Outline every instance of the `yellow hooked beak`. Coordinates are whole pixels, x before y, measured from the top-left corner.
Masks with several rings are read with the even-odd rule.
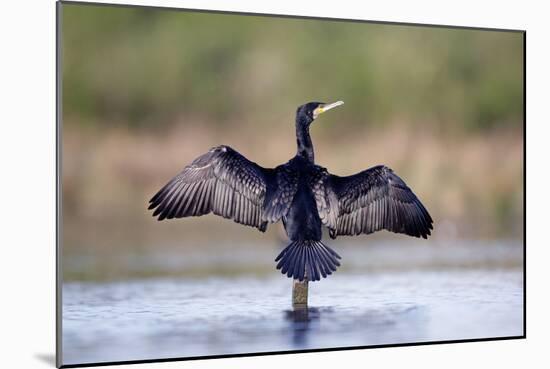
[[[313,111],[314,119],[316,118],[321,114],[327,111],[344,104],[344,102],[342,101],[338,101],[330,104],[324,104],[320,105]]]

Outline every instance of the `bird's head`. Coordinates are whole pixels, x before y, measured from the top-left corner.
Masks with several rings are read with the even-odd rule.
[[[296,115],[296,119],[297,123],[309,125],[321,114],[336,107],[344,104],[343,100],[328,104],[319,102],[310,102],[305,104],[298,107]]]

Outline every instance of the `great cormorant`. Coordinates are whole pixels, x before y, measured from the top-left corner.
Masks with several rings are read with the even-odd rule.
[[[313,144],[309,132],[310,125],[319,115],[344,103],[339,101],[331,104],[311,102],[298,107],[296,117],[297,154],[289,161],[275,168],[264,168],[250,161],[229,146],[219,146],[198,157],[180,173],[168,182],[150,201],[149,209],[155,209],[153,215],[160,220],[204,215],[212,212],[241,224],[254,227],[265,233],[268,224],[281,220],[291,243],[276,257],[277,267],[284,274],[300,281],[306,280],[315,281],[329,275],[338,268],[340,256],[322,242],[322,226],[328,228],[330,237],[334,239],[340,235],[369,234],[383,229],[412,236],[427,238],[431,233],[433,221],[427,210],[403,180],[388,167],[379,165],[350,176],[343,177],[331,174],[324,168],[315,164]]]

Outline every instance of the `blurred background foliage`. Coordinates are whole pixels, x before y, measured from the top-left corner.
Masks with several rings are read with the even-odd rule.
[[[252,119],[260,125],[270,123],[265,117],[287,111],[302,102],[313,99],[330,100],[343,99],[348,105],[339,118],[351,125],[382,125],[398,116],[413,124],[430,123],[439,130],[484,130],[499,125],[517,124],[522,118],[523,35],[519,33],[421,27],[305,19],[282,18],[112,7],[66,5],[64,9],[64,112],[104,125],[114,120],[122,120],[131,128],[165,128],[175,123],[175,118],[182,114],[203,116],[214,124],[222,124],[224,120]]]
[[[295,151],[294,116],[296,107],[304,102],[345,100],[346,105],[317,120],[312,130],[317,162],[336,174],[347,175],[383,162],[398,172],[421,198],[436,220],[433,240],[523,238],[523,33],[274,17],[75,4],[62,5],[63,193],[64,253],[95,254],[102,247],[131,250],[188,245],[190,241],[235,238],[264,243],[266,235],[214,217],[157,223],[146,210],[148,199],[172,176],[212,145],[228,144],[262,166],[275,166],[289,159]],[[269,230],[267,239],[283,239],[277,225]],[[371,239],[396,237],[382,232]]]

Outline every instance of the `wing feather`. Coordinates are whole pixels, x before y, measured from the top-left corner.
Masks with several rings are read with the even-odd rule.
[[[389,168],[384,166],[377,166],[351,176],[341,177],[329,174],[322,175],[322,190],[315,192],[317,205],[321,220],[329,228],[331,237],[335,238],[339,235],[349,235],[368,234],[384,229],[397,233],[402,233],[413,236],[427,238],[433,229],[433,220],[424,206],[404,181]],[[329,209],[333,212],[334,220],[329,218]]]
[[[276,214],[267,219],[263,216],[264,201],[269,191],[277,192],[277,171],[272,169],[266,169],[250,161],[236,151],[227,146],[219,146],[212,149],[196,159],[180,173],[172,179],[153,196],[149,202],[149,208],[159,220],[205,215],[211,212],[215,214],[242,224],[255,227],[262,231],[266,229],[268,221],[276,221],[280,219]],[[280,202],[277,195],[270,196]]]

